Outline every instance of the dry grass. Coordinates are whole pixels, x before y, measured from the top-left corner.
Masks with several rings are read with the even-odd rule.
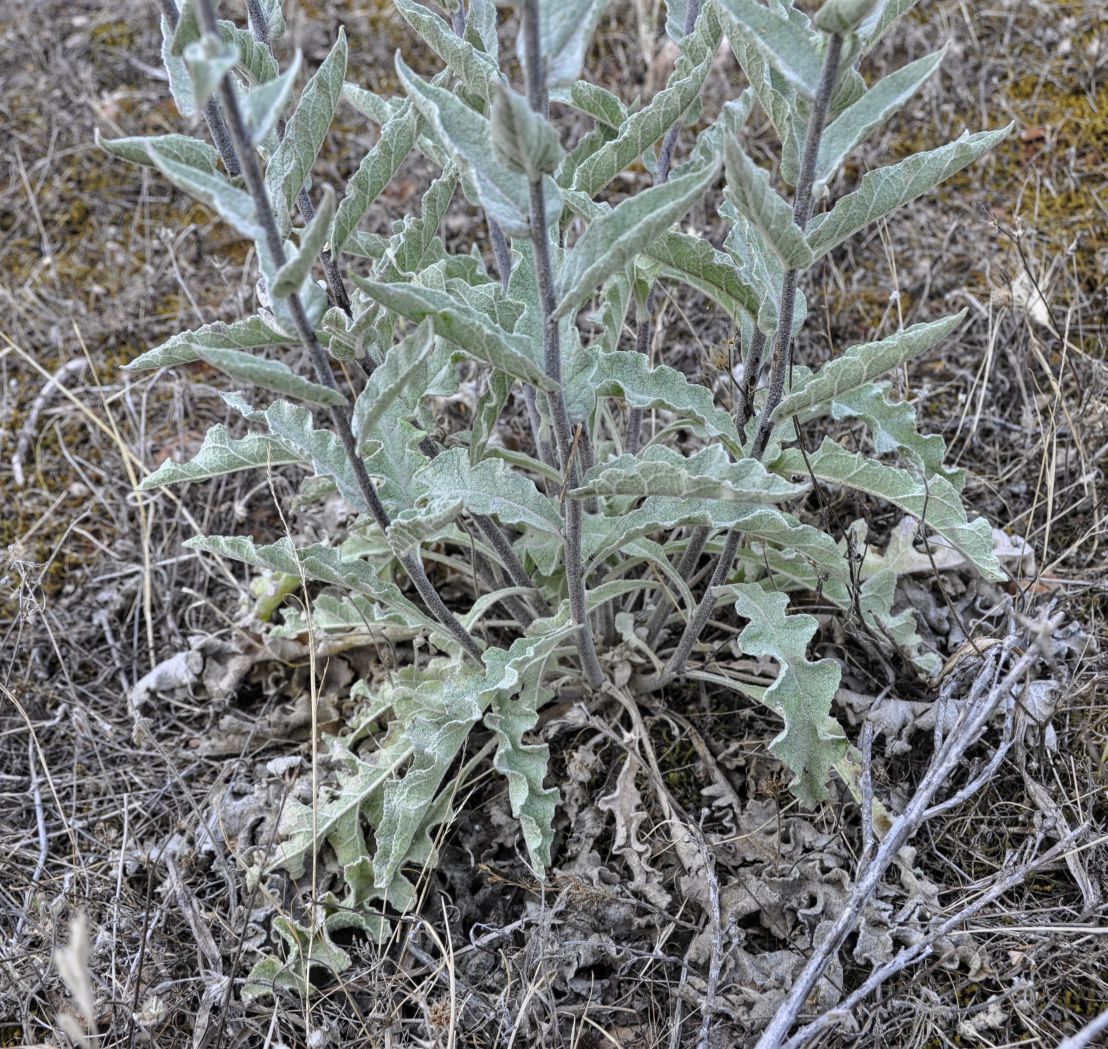
[[[183,457],[224,411],[205,372],[135,384],[118,367],[175,329],[248,312],[253,293],[244,246],[161,180],[96,152],[91,130],[130,135],[180,129],[165,84],[149,75],[159,48],[152,4],[33,1],[0,11],[0,626],[0,1045],[63,1044],[59,1016],[80,1004],[52,961],[78,913],[88,916],[88,972],[98,1046],[273,1045],[693,1045],[705,996],[707,911],[673,860],[672,812],[703,825],[723,892],[740,892],[758,843],[767,843],[758,878],[801,868],[812,844],[847,870],[859,836],[843,805],[799,819],[763,751],[774,726],[710,693],[670,696],[670,707],[643,714],[661,780],[640,778],[643,853],[657,868],[668,903],[638,891],[596,800],[613,795],[626,744],[593,722],[566,722],[551,740],[567,790],[558,870],[540,887],[519,860],[500,787],[481,776],[443,841],[439,871],[423,873],[424,904],[382,949],[348,937],[353,966],[336,979],[317,973],[311,995],[240,1006],[238,982],[261,953],[275,948],[274,915],[302,916],[306,888],[272,877],[252,891],[245,868],[268,843],[287,785],[269,759],[306,752],[307,727],[293,701],[305,691],[304,661],[260,658],[234,696],[167,699],[136,735],[126,704],[132,687],[156,662],[202,636],[241,642],[242,576],[181,551],[184,536],[242,528],[275,538],[292,485],[225,481],[152,498],[135,495],[136,479],[165,456]],[[839,254],[820,271],[801,353],[809,360],[943,309],[970,305],[972,320],[957,342],[914,367],[903,380],[971,475],[970,504],[1033,545],[1041,572],[1013,597],[1022,613],[1056,597],[1092,641],[1107,639],[1103,462],[1108,450],[1108,341],[1104,329],[1108,236],[1105,201],[1108,38],[1097,3],[938,0],[875,62],[893,66],[953,39],[943,76],[877,138],[862,164],[1015,117],[1021,132],[990,160]],[[928,1047],[1054,1043],[1108,1005],[1104,906],[1087,913],[1071,868],[1042,871],[971,929],[972,948],[914,971],[854,1017],[859,1037],[827,1043]],[[928,830],[918,867],[948,909],[972,897],[1048,819],[1013,761],[980,797]],[[1086,639],[1071,661],[1055,751],[1039,750],[1029,765],[1058,817],[1104,825],[1108,722],[1103,665]],[[313,65],[338,20],[351,32],[356,75],[388,88],[391,51],[407,38],[373,3],[301,3],[291,31]],[[599,69],[626,93],[651,80],[636,22],[624,5],[613,12]],[[731,933],[754,952],[811,932],[799,906],[741,919]],[[725,973],[717,1026],[737,1039],[756,1013],[754,974]],[[667,315],[669,362],[696,371],[696,348],[724,335],[685,320],[676,303]],[[721,803],[700,820],[700,807],[730,791],[766,822],[756,833],[737,829]],[[916,768],[912,756],[881,759],[878,794],[893,800]],[[1079,857],[1089,878],[1108,889],[1108,854],[1102,844]],[[330,144],[323,176],[339,183],[358,160]],[[416,175],[387,201],[381,227],[420,190]],[[850,986],[866,968],[853,962],[840,976]],[[246,727],[228,737],[226,716]]]

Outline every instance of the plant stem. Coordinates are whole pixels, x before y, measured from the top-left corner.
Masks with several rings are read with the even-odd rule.
[[[553,318],[556,303],[543,182],[540,176],[530,181],[530,220],[542,317],[545,371],[555,388],[548,395],[559,461],[566,487],[577,487],[578,473],[570,423],[563,393],[559,322]],[[588,619],[585,583],[581,552],[582,505],[579,500],[567,497],[564,501],[564,549],[567,584],[572,618],[577,627],[577,644],[585,677],[592,688],[599,689],[604,679]],[[539,0],[524,0],[522,5],[527,97],[532,109],[541,114],[545,109],[545,77],[540,37]]]
[[[829,38],[818,91],[812,108],[793,208],[794,220],[802,231],[810,218],[812,204],[811,193],[819,147],[838,70],[843,36],[833,33]],[[773,414],[783,397],[785,381],[791,359],[793,317],[798,271],[791,268],[784,273],[778,329],[775,340],[769,390],[751,449],[751,457],[758,460],[764,455],[773,429]],[[694,646],[709,621],[716,599],[715,591],[727,581],[742,538],[741,532],[732,529],[728,534],[724,547],[700,602],[686,626],[676,648],[661,675],[662,684],[681,673]]]
[[[256,154],[250,146],[234,86],[229,76],[224,76],[219,87],[227,128],[248,190],[254,201],[258,220],[264,233],[265,245],[277,269],[285,262],[284,247]],[[446,606],[430,581],[418,556],[410,554],[399,559],[426,606],[470,657],[481,664],[481,650],[474,639]],[[339,437],[368,510],[381,530],[386,531],[392,522],[357,450],[348,407],[334,407],[330,411],[333,426]],[[289,309],[302,344],[308,352],[318,381],[334,391],[338,387],[327,357],[304,310],[298,294],[294,293],[288,299]],[[217,31],[212,0],[197,0],[197,11],[202,30],[207,33]]]

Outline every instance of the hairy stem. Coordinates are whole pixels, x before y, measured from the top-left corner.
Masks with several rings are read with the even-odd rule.
[[[548,395],[558,456],[565,486],[576,487],[578,475],[574,442],[563,393],[559,323],[553,316],[556,306],[554,280],[545,208],[545,192],[541,176],[530,181],[530,220],[542,317],[545,371],[555,388]],[[564,500],[564,556],[570,604],[583,671],[590,686],[595,689],[604,682],[588,618],[584,572],[581,549],[582,506],[579,500],[568,498]],[[543,114],[546,105],[545,78],[540,36],[539,0],[523,0],[523,29],[526,60],[526,85],[528,101],[533,110]]]
[[[219,86],[226,124],[248,190],[254,201],[258,220],[263,230],[266,248],[276,269],[285,263],[283,243],[256,154],[249,144],[237,96],[231,79],[226,75]],[[473,638],[446,606],[430,581],[418,556],[410,553],[399,560],[428,609],[472,659],[481,663],[481,650]],[[357,450],[348,407],[335,407],[330,410],[332,423],[342,445],[367,508],[380,529],[385,532],[391,523],[389,516]],[[298,295],[294,293],[287,300],[298,336],[310,356],[318,382],[335,391],[338,387],[326,354],[316,336]],[[216,25],[212,0],[197,0],[197,11],[203,32],[216,32]]]
[[[812,108],[793,208],[794,221],[803,231],[811,214],[812,201],[811,193],[819,147],[838,70],[843,36],[833,33],[829,38],[817,95]],[[784,273],[778,331],[775,339],[769,390],[750,453],[752,458],[759,459],[764,455],[773,429],[773,414],[781,400],[791,357],[792,327],[798,272],[793,267]],[[722,552],[703,595],[661,676],[663,683],[681,673],[694,646],[709,621],[716,599],[716,589],[726,583],[742,538],[740,531],[732,530],[728,535]]]

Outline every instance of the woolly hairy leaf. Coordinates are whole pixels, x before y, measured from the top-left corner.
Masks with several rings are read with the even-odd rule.
[[[773,419],[780,421],[814,406],[820,406],[843,394],[869,383],[879,375],[930,349],[960,325],[967,313],[964,309],[958,313],[932,322],[919,323],[877,342],[852,346],[828,363],[781,401],[774,413]]]
[[[428,378],[426,365],[435,347],[432,322],[426,319],[412,332],[388,351],[382,364],[372,373],[354,405],[352,424],[359,450],[364,450],[365,441],[374,434],[381,420],[397,398],[406,393],[408,400],[420,398],[424,391],[419,380]]]
[[[664,365],[651,369],[647,358],[639,352],[597,352],[594,358],[596,365],[592,381],[598,396],[623,397],[631,407],[643,409],[666,408],[702,427],[710,436],[719,436],[736,457],[742,454],[735,424],[730,414],[715,405],[711,392],[704,387],[693,384],[680,372]]]
[[[787,615],[788,598],[786,594],[764,590],[760,584],[739,584],[735,609],[750,621],[736,640],[740,650],[756,658],[773,658],[781,665],[779,676],[762,697],[762,701],[784,719],[784,729],[770,744],[771,751],[785,763],[795,775],[790,787],[804,804],[813,805],[827,796],[826,789],[831,769],[845,752],[846,742],[841,729],[830,715],[831,705],[841,677],[840,667],[829,658],[813,662],[807,659],[806,649],[818,627],[816,618],[807,614]]]
[[[687,17],[689,0],[665,0],[666,17],[665,22],[665,30],[668,36],[674,41],[680,43],[686,35],[684,28]]]
[[[277,272],[269,293],[276,298],[284,298],[300,291],[322,249],[327,245],[328,236],[335,211],[335,196],[331,187],[325,186],[314,217],[300,235],[300,242],[295,252]]]
[[[287,221],[287,212],[304,186],[331,124],[342,89],[347,63],[347,43],[344,29],[340,27],[337,40],[326,58],[306,85],[287,126],[286,136],[270,160],[265,173],[266,188],[272,201],[277,205],[279,221]]]
[[[167,73],[171,94],[179,112],[187,119],[195,119],[198,113],[192,89],[191,77],[183,60],[179,54],[174,55],[172,47],[174,29],[163,12],[160,18],[160,26],[162,37],[161,53],[162,61]]]
[[[524,97],[501,84],[496,90],[491,112],[490,130],[493,150],[498,161],[510,170],[525,175],[529,180],[554,172],[565,155],[557,133],[551,124],[540,114],[534,111]]]
[[[269,48],[257,41],[251,32],[240,27],[230,20],[220,20],[217,24],[219,35],[224,42],[235,46],[239,52],[238,70],[249,84],[260,85],[276,78],[279,74],[279,67]]]
[[[251,468],[276,466],[300,462],[302,457],[284,442],[267,434],[251,433],[240,439],[232,438],[224,425],[216,424],[209,428],[196,455],[186,463],[167,461],[143,480],[139,487],[144,491],[170,484],[202,480]]]
[[[223,177],[208,170],[183,163],[173,154],[177,152],[172,146],[168,152],[155,140],[148,140],[145,147],[153,165],[159,169],[174,185],[208,206],[240,233],[251,239],[260,236],[261,230],[257,223],[254,203],[249,193],[237,188]]]
[[[760,232],[766,245],[772,249],[787,268],[804,269],[811,265],[813,256],[801,230],[794,220],[792,207],[770,186],[768,172],[754,164],[734,139],[727,139],[725,146],[728,195],[735,206]]]
[[[794,87],[813,99],[818,90],[822,61],[818,48],[818,35],[805,31],[798,22],[782,16],[755,0],[719,0],[725,18],[730,24],[729,37],[745,37],[753,41],[769,63]]]
[[[462,499],[454,497],[445,497],[440,499],[430,500],[420,507],[403,510],[393,518],[387,532],[389,545],[398,558],[403,558],[416,551],[424,542],[440,533],[454,522],[462,505]]]
[[[545,69],[545,83],[548,88],[571,84],[579,79],[585,55],[607,0],[556,0],[556,2],[542,2],[539,7],[541,52]],[[526,60],[521,33],[518,42],[518,50],[521,63],[526,70]]]
[[[250,91],[241,99],[240,103],[250,142],[255,145],[262,144],[283,115],[297,78],[301,62],[301,53],[297,50],[288,69],[282,74],[264,83]]]
[[[335,585],[362,594],[403,613],[410,621],[434,629],[440,629],[393,584],[381,578],[373,567],[363,560],[345,558],[338,551],[321,543],[297,549],[287,536],[270,545],[258,545],[248,536],[204,536],[188,539],[184,545],[191,549],[204,551],[247,563],[255,567]]]
[[[970,523],[957,493],[949,482],[937,476],[927,481],[915,477],[905,470],[887,465],[846,450],[826,437],[819,449],[805,458],[797,448],[784,451],[770,467],[781,472],[802,475],[810,470],[818,479],[851,488],[883,499],[921,520],[965,555],[986,579],[1000,581],[1006,578],[994,554],[991,528],[982,517]]]
[[[492,101],[496,85],[504,79],[495,60],[455,33],[449,24],[426,7],[411,0],[394,0],[394,4],[404,18],[444,63],[461,81],[467,89],[488,102]]]
[[[1014,126],[1014,122],[998,130],[963,135],[959,139],[938,148],[913,155],[894,165],[872,171],[863,176],[858,189],[838,200],[830,212],[813,219],[808,229],[808,241],[815,257],[819,258],[865,226],[929,191],[946,179],[977,159],[1009,135]]]
[[[216,33],[206,34],[186,47],[183,56],[191,78],[194,97],[197,105],[203,107],[219,88],[222,81],[239,60],[240,52],[234,44],[226,42]]]
[[[396,112],[391,115],[383,125],[377,140],[361,161],[357,170],[348,182],[338,209],[331,238],[332,252],[342,251],[362,217],[393,177],[413,148],[421,128],[422,120],[412,101],[406,99]],[[346,92],[352,85],[344,85],[344,97],[349,97]]]
[[[182,56],[186,47],[190,44],[200,39],[202,33],[199,16],[196,6],[196,0],[183,0],[179,6],[177,21],[173,31],[169,46],[170,54],[176,57]]]
[[[697,499],[715,499],[748,503],[775,502],[802,494],[805,489],[770,473],[758,460],[749,459],[731,460],[720,446],[710,446],[688,457],[669,447],[654,444],[644,450],[641,457],[625,455],[597,466],[584,477],[582,485],[569,494],[576,498],[591,496],[661,496]]]
[[[724,243],[724,247],[734,260],[741,281],[756,293],[758,301],[757,311],[752,318],[764,334],[769,336],[776,332],[779,325],[780,295],[784,273],[779,256],[765,244],[762,235],[744,215],[738,212],[730,202],[725,200],[720,207],[720,214],[732,227]],[[806,300],[798,288],[794,314],[794,331],[801,327],[806,311]]]
[[[530,341],[504,331],[476,309],[459,301],[449,293],[410,285],[382,283],[355,278],[355,283],[376,301],[391,310],[417,323],[430,317],[436,334],[458,346],[472,356],[540,388],[549,389],[550,383],[542,370],[532,359]]]
[[[348,403],[342,393],[298,375],[282,362],[235,349],[221,348],[198,349],[199,358],[236,380],[246,382],[267,390],[322,406],[339,406]]]
[[[369,508],[364,499],[350,464],[338,437],[328,430],[314,429],[312,415],[308,409],[278,400],[263,412],[271,432],[301,453],[302,458],[309,462],[317,475],[330,478],[343,498],[359,512],[368,512]]]
[[[722,32],[711,5],[706,5],[665,88],[642,110],[627,117],[616,129],[619,133],[615,139],[603,146],[577,167],[573,175],[573,189],[593,196],[661,139],[670,128],[677,123],[698,97],[709,72]]]
[[[458,172],[451,163],[430,186],[422,197],[418,215],[404,217],[400,230],[390,238],[388,251],[379,270],[380,278],[386,281],[396,280],[403,274],[417,273],[425,259],[453,197],[458,183]]]
[[[627,108],[617,95],[598,85],[580,80],[573,83],[567,92],[555,93],[557,99],[580,110],[611,130],[617,132],[621,131],[628,118]]]
[[[821,139],[816,166],[816,182],[823,183],[833,175],[850,151],[903,106],[938,68],[946,51],[946,47],[907,65],[877,82],[827,126]]]
[[[426,493],[423,500],[458,498],[470,513],[496,517],[504,524],[524,526],[560,536],[562,521],[555,503],[539,491],[530,479],[501,460],[489,458],[472,467],[464,449],[456,448],[442,453],[425,465],[417,476],[416,481]]]
[[[295,344],[299,340],[270,325],[261,316],[252,316],[232,323],[214,322],[195,330],[180,333],[136,358],[125,366],[128,371],[140,371],[191,363],[200,359],[200,350],[225,348],[246,350]]]
[[[508,170],[496,161],[492,151],[490,122],[447,89],[422,80],[413,73],[398,55],[396,61],[397,71],[409,97],[449,151],[462,173],[471,183],[481,205],[489,216],[506,232],[514,236],[528,236],[530,232],[529,215],[529,189],[526,177]],[[552,180],[545,180],[548,223],[556,222],[561,212],[560,195]]]
[[[645,253],[662,265],[662,274],[679,280],[708,296],[719,305],[737,322],[743,315],[758,316],[760,295],[756,287],[746,280],[728,255],[714,248],[709,241],[694,235],[670,231],[646,247]]]
[[[177,134],[146,137],[137,136],[112,139],[104,139],[97,128],[94,132],[94,141],[101,148],[113,156],[138,165],[156,167],[156,163],[147,148],[148,143],[154,144],[159,155],[170,159],[184,166],[215,175],[220,155],[210,144],[197,139]]]
[[[678,175],[661,184],[634,195],[594,220],[566,257],[559,279],[560,300],[555,311],[556,318],[564,315],[594,293],[612,274],[619,272],[671,225],[682,217],[715,179],[719,170],[717,162]]]
[[[938,434],[921,435],[917,428],[916,408],[905,401],[893,401],[888,398],[889,383],[874,383],[835,397],[829,408],[834,419],[861,418],[870,430],[876,455],[900,452],[929,476],[934,474],[944,478],[952,484],[956,492],[961,493],[965,482],[965,470],[945,466],[945,440]]]

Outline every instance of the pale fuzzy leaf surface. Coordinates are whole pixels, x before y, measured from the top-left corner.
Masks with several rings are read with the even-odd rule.
[[[241,73],[248,85],[258,86],[276,78],[279,74],[279,66],[268,47],[258,42],[251,32],[228,20],[220,20],[217,24],[219,35],[225,43],[234,45],[239,51],[239,61],[236,70]]]
[[[415,479],[425,492],[427,499],[459,498],[470,513],[495,517],[505,524],[527,527],[556,536],[561,536],[562,521],[556,505],[550,498],[541,493],[529,478],[500,459],[487,459],[475,466],[471,465],[465,449],[455,448],[442,453],[426,464]]]
[[[965,135],[946,145],[908,157],[897,164],[872,171],[863,176],[858,189],[837,201],[830,211],[813,219],[808,228],[808,241],[815,257],[820,257],[866,226],[927,192],[980,157],[1008,137],[1015,125],[1011,123],[1002,129]]]
[[[404,284],[389,284],[360,279],[355,282],[376,301],[387,308],[417,323],[429,318],[437,335],[453,343],[472,356],[542,389],[549,388],[549,381],[532,356],[530,341],[502,330],[484,314],[444,291]]]
[[[814,805],[827,797],[827,785],[832,768],[845,752],[846,742],[842,730],[829,714],[841,675],[840,666],[830,659],[812,661],[807,658],[807,647],[819,626],[815,617],[805,614],[787,615],[788,598],[786,594],[764,590],[760,584],[739,584],[735,607],[738,613],[749,621],[736,641],[741,652],[756,658],[773,658],[780,664],[780,674],[763,696],[763,702],[784,719],[784,729],[770,744],[771,751],[787,765],[795,776],[789,787],[805,805]]]
[[[244,236],[254,240],[262,231],[257,223],[254,202],[248,193],[238,188],[220,175],[204,168],[198,168],[182,162],[175,154],[177,150],[164,151],[156,140],[147,140],[145,147],[153,165],[159,169],[173,184],[212,209],[225,221]]]
[[[546,77],[546,86],[551,88],[571,84],[580,78],[585,55],[600,17],[609,0],[558,0],[540,3],[540,42]],[[521,64],[526,68],[521,32],[518,42],[518,50]]]
[[[529,216],[529,190],[526,176],[505,169],[492,154],[490,122],[450,91],[433,83],[427,83],[414,74],[398,55],[396,61],[397,71],[409,96],[475,190],[480,203],[489,217],[498,223],[504,231],[514,236],[528,236],[530,232]],[[553,179],[545,179],[548,224],[557,221],[561,211],[561,198]]]
[[[454,522],[463,504],[461,499],[456,497],[446,497],[428,501],[419,507],[403,510],[393,518],[387,532],[387,538],[390,546],[398,558],[403,558],[416,551],[426,541],[435,537]]]
[[[174,30],[163,12],[160,18],[160,27],[162,36],[161,55],[163,65],[167,73],[171,95],[180,114],[187,119],[195,119],[198,113],[192,88],[191,78],[181,56],[173,54],[172,45]]]
[[[467,89],[487,102],[492,102],[496,85],[504,80],[495,60],[462,37],[457,36],[449,24],[428,8],[411,0],[393,0],[394,5],[412,28],[458,78]]]
[[[97,128],[94,132],[94,139],[97,145],[113,156],[135,164],[153,167],[157,166],[147,148],[147,143],[153,144],[159,155],[183,165],[212,175],[216,174],[219,157],[218,152],[206,142],[184,135],[174,134],[146,137],[137,136],[112,139],[104,139]]]
[[[851,488],[880,498],[896,506],[920,520],[962,552],[984,577],[992,581],[1002,581],[1006,578],[993,552],[992,529],[982,517],[969,522],[958,494],[950,483],[941,477],[918,478],[906,470],[881,463],[845,449],[826,437],[820,448],[805,458],[797,448],[784,451],[770,467],[780,472],[803,476],[811,469],[817,479]]]
[[[468,0],[465,39],[495,60],[499,59],[499,43],[497,25],[497,14],[495,0]]]
[[[756,294],[758,302],[757,310],[752,318],[765,335],[769,336],[776,332],[779,325],[780,294],[784,273],[779,256],[765,244],[762,235],[754,225],[729,202],[725,200],[720,208],[720,214],[732,225],[723,246],[734,260],[741,282]],[[801,291],[797,288],[797,300],[794,312],[794,330],[800,329],[806,312],[806,301]]]
[[[441,223],[454,196],[458,183],[458,173],[452,163],[428,188],[422,197],[418,215],[404,217],[400,230],[390,238],[388,250],[379,270],[379,278],[386,281],[396,280],[403,274],[415,273],[420,269],[434,241]]]
[[[852,346],[828,363],[781,401],[772,418],[779,421],[805,410],[827,404],[840,395],[861,387],[886,372],[930,349],[953,332],[964,320],[966,314],[964,310],[936,321],[919,323],[877,342]]]
[[[582,485],[570,493],[575,498],[594,496],[659,496],[696,499],[712,499],[750,503],[768,503],[796,497],[806,490],[803,485],[795,485],[770,472],[758,460],[748,459],[732,460],[720,445],[711,446],[687,457],[676,450],[662,445],[651,445],[640,456],[624,455],[597,466],[584,477]]]
[[[232,323],[214,322],[197,329],[180,333],[125,365],[128,371],[140,371],[191,363],[200,359],[200,350],[222,348],[244,350],[293,345],[299,340],[268,324],[261,316],[252,316]]]
[[[813,257],[803,233],[793,218],[793,208],[769,185],[769,172],[755,165],[734,139],[727,139],[725,147],[726,155],[728,194],[735,207],[760,233],[765,242],[777,255],[785,267],[802,270],[811,265]]]
[[[567,255],[559,277],[559,302],[554,315],[559,317],[580,305],[583,300],[593,295],[610,276],[621,271],[641,252],[685,214],[715,180],[718,172],[718,162],[671,177],[667,182],[636,194],[595,219]]]
[[[555,93],[557,99],[593,117],[597,121],[613,131],[620,132],[628,118],[627,108],[619,96],[602,87],[579,79],[569,89],[561,94]]]
[[[426,365],[435,348],[433,327],[431,320],[426,320],[389,350],[380,366],[373,371],[354,405],[352,425],[359,449],[363,448],[365,441],[373,436],[385,415],[396,400],[403,395],[408,402],[424,395],[421,381],[429,378]]]
[[[301,53],[297,50],[287,70],[281,75],[258,86],[242,97],[240,103],[250,142],[255,145],[262,144],[284,113],[296,82],[301,62]]]
[[[666,86],[641,110],[627,117],[617,129],[619,133],[615,139],[604,145],[578,166],[573,174],[573,189],[592,197],[660,140],[670,128],[677,123],[698,98],[708,74],[721,36],[721,29],[710,3],[702,13]]]
[[[818,90],[822,61],[815,34],[805,31],[798,22],[782,16],[755,0],[719,0],[722,13],[729,24],[729,37],[741,36],[753,42],[767,61],[793,88],[802,92],[809,98],[814,98]]]
[[[308,177],[331,124],[342,90],[347,64],[347,43],[344,29],[340,27],[337,40],[328,55],[307,84],[287,125],[286,136],[268,164],[265,175],[266,188],[278,211],[279,221],[287,222],[287,214]]]
[[[664,365],[651,369],[645,356],[636,352],[597,352],[594,358],[596,363],[593,381],[598,396],[622,397],[633,408],[667,408],[700,427],[711,436],[719,437],[736,456],[741,455],[739,437],[733,420],[729,413],[715,405],[711,392],[702,386],[691,383],[683,373]]]
[[[140,489],[144,491],[170,484],[201,480],[254,468],[263,468],[301,462],[302,456],[279,439],[267,434],[251,433],[240,439],[232,438],[224,425],[216,424],[208,429],[200,448],[192,459],[185,463],[176,463],[168,460],[141,482]]]
[[[957,493],[961,493],[965,483],[965,470],[945,466],[946,447],[944,439],[938,434],[921,435],[917,427],[917,413],[914,404],[889,399],[889,383],[874,383],[835,397],[829,408],[834,419],[858,418],[864,421],[870,432],[876,454],[900,453],[928,475],[938,475],[951,483]]]
[[[659,238],[647,247],[646,254],[662,264],[662,273],[686,284],[703,293],[723,308],[731,318],[737,321],[744,315],[758,317],[761,298],[760,289],[742,274],[731,257],[715,248],[709,241],[696,235],[672,231]]]
[[[221,348],[199,349],[198,354],[200,358],[232,378],[283,395],[297,398],[312,404],[327,406],[340,406],[348,403],[342,393],[300,376],[282,362],[235,349]]]
[[[816,168],[816,180],[819,184],[831,178],[851,151],[904,105],[936,71],[946,53],[944,48],[907,65],[877,82],[827,126],[821,138]]]
[[[305,280],[309,279],[312,268],[321,251],[327,246],[332,221],[335,214],[335,194],[327,185],[321,195],[315,215],[307,227],[300,233],[300,240],[295,252],[278,271],[270,289],[271,296],[282,298],[299,292]]]

